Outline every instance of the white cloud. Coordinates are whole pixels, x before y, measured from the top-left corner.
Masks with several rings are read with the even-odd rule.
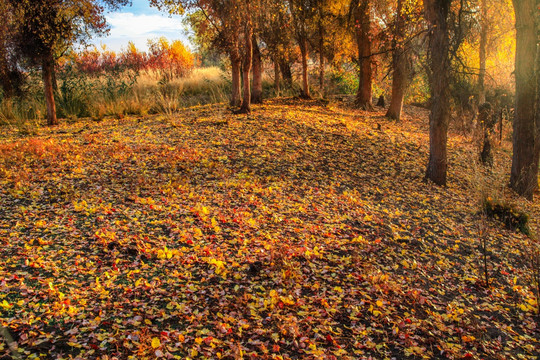
[[[111,36],[138,36],[155,33],[170,32],[178,32],[183,31],[183,25],[180,19],[159,15],[146,15],[142,14],[136,15],[132,13],[114,13],[107,15],[107,20],[111,27]]]
[[[95,45],[104,44],[110,49],[117,51],[126,46],[129,41],[133,41],[139,50],[147,50],[147,40],[164,36],[171,40],[180,39],[188,46],[187,35],[180,17],[169,17],[164,15],[154,14],[147,15],[145,14],[135,14],[128,12],[119,12],[117,13],[112,13],[107,16],[107,21],[111,28],[109,36],[101,38],[94,39]]]

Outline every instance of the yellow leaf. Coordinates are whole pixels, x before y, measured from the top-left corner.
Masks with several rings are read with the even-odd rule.
[[[76,307],[72,306],[70,306],[67,311],[68,315],[73,316],[77,314],[77,312],[78,312]]]
[[[155,349],[161,346],[161,342],[160,342],[159,338],[155,337],[152,340],[151,346]]]
[[[2,303],[0,303],[0,307],[1,307],[6,310],[10,309],[13,305],[10,304],[5,300],[4,299]]]

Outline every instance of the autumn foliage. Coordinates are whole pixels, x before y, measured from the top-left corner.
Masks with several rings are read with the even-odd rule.
[[[188,75],[195,65],[195,57],[183,44],[180,40],[175,40],[171,42],[164,38],[161,38],[153,40],[149,40],[149,52],[140,52],[131,41],[126,49],[118,53],[105,48],[99,49],[95,47],[84,51],[73,53],[69,60],[63,62],[62,66],[71,66],[83,73],[93,76],[97,76],[104,75],[108,73],[117,73],[129,70],[138,71],[154,72],[161,78],[167,81]]]
[[[255,106],[255,115],[235,115],[215,105],[181,110],[173,115],[77,122],[44,129],[40,136],[21,138],[1,130],[0,164],[0,323],[17,343],[21,358],[124,359],[345,359],[534,359],[538,354],[538,302],[530,259],[538,245],[519,232],[505,228],[504,218],[485,219],[479,212],[481,194],[475,190],[488,179],[493,183],[495,174],[481,171],[475,163],[477,154],[469,139],[451,129],[449,139],[454,155],[450,164],[455,185],[444,188],[423,182],[422,164],[428,153],[427,111],[407,106],[402,124],[385,119],[382,111],[370,113],[343,106],[285,99]],[[495,157],[503,166],[494,168],[494,173],[508,166],[510,142],[505,140]],[[536,219],[540,213],[540,205],[509,197]],[[0,357],[11,358],[15,350],[0,341]],[[538,222],[531,221],[532,230],[538,231]]]

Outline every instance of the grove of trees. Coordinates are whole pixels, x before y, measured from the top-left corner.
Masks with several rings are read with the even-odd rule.
[[[273,70],[274,92],[279,95],[283,88],[293,86],[293,73],[298,69],[300,84],[297,95],[307,99],[317,95],[328,96],[325,80],[330,69],[342,69],[345,64],[356,71],[356,94],[354,103],[359,108],[372,110],[374,96],[383,94],[380,82],[391,77],[391,86],[387,89],[390,103],[386,116],[397,121],[401,120],[403,103],[411,89],[423,88],[430,109],[429,128],[429,158],[424,177],[440,185],[447,183],[448,156],[447,141],[449,124],[455,111],[468,109],[474,117],[478,107],[487,101],[495,107],[501,104],[501,92],[513,92],[512,73],[515,77],[515,114],[513,124],[513,141],[514,147],[510,185],[520,195],[531,199],[538,186],[538,167],[540,148],[540,101],[537,46],[538,8],[533,0],[476,0],[472,1],[434,0],[337,0],[150,0],[150,4],[169,14],[183,14],[194,33],[193,42],[200,54],[217,54],[223,56],[231,74],[230,104],[240,113],[250,113],[252,103],[263,102],[263,73],[266,65]],[[104,34],[107,29],[104,16],[105,8],[114,9],[127,4],[129,0],[0,0],[0,7],[6,16],[0,28],[0,78],[4,96],[14,96],[20,88],[23,69],[34,67],[41,69],[49,125],[58,124],[54,100],[55,71],[61,58],[76,44],[85,43],[91,36]],[[151,44],[148,59],[143,58],[132,45],[116,64],[123,62],[142,67],[157,66],[164,71],[163,76],[171,78],[194,65],[181,44],[169,44],[159,40]],[[174,56],[189,62],[177,68],[163,64]],[[515,48],[515,72],[510,64]],[[151,61],[164,63],[159,66]]]

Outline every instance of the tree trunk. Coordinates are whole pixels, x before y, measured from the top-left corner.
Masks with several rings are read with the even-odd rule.
[[[357,106],[363,109],[369,110],[373,108],[372,103],[372,62],[371,45],[370,30],[371,26],[370,5],[369,0],[363,0],[355,12],[355,18],[358,24],[355,28],[356,40],[358,51],[359,81],[359,85],[355,102]]]
[[[284,83],[289,87],[291,87],[293,81],[291,68],[290,63],[286,60],[282,60],[279,64],[279,65]]]
[[[322,6],[319,6],[319,19],[318,23],[319,39],[319,85],[321,97],[324,98],[325,96],[325,81],[324,76],[325,76],[324,53],[324,29],[322,21],[323,14],[322,11]]]
[[[450,6],[452,0],[424,0],[426,17],[431,27],[429,43],[431,80],[431,109],[429,118],[430,128],[430,153],[426,173],[426,178],[431,180],[438,185],[446,185],[447,177],[447,134],[450,115],[450,107],[449,76],[450,68],[448,52],[449,50],[449,37],[447,20]]]
[[[52,85],[54,93],[58,93],[58,83],[56,74],[56,70],[53,66],[52,77]]]
[[[392,89],[390,106],[385,116],[398,121],[401,119],[401,114],[405,95],[405,91],[408,86],[409,76],[409,54],[405,51],[400,54],[393,55],[393,65],[394,69],[392,83]]]
[[[253,91],[251,97],[251,103],[262,104],[263,102],[263,98],[262,75],[262,62],[260,49],[256,40],[255,35],[253,38],[253,57],[252,62],[253,84]]]
[[[482,105],[486,101],[485,94],[485,85],[486,65],[487,43],[488,26],[487,19],[487,9],[486,0],[482,0],[481,5],[481,27],[479,49],[479,65],[478,88],[478,105]]]
[[[241,100],[241,66],[242,62],[237,49],[235,49],[230,52],[230,56],[232,75],[232,91],[230,105],[234,107],[240,106]]]
[[[250,79],[250,73],[253,59],[253,44],[252,40],[253,34],[253,30],[249,19],[245,27],[244,40],[245,41],[244,48],[243,70],[243,98],[239,113],[247,114],[250,113],[251,98]]]
[[[54,125],[58,125],[55,102],[54,97],[53,82],[54,62],[52,55],[44,56],[42,63],[42,73],[46,105],[47,113],[47,125],[51,126]]]
[[[307,43],[307,38],[304,36],[302,36],[299,42],[300,52],[301,52],[302,70],[302,92],[301,96],[306,99],[309,99],[310,97],[308,74],[308,65],[307,60],[308,56]]]
[[[390,105],[385,117],[400,121],[402,109],[404,99],[405,91],[408,86],[410,67],[410,58],[409,49],[400,44],[403,39],[403,31],[402,0],[398,0],[393,45],[392,64],[393,68],[392,87],[392,91]]]
[[[513,0],[516,22],[516,46],[515,69],[516,88],[515,111],[513,126],[513,152],[510,183],[510,187],[523,197],[532,200],[534,191],[538,186],[538,162],[539,136],[535,108],[536,98],[536,80],[534,71],[537,51],[536,24],[535,18],[536,8],[535,0]]]
[[[539,190],[538,175],[540,164],[540,46],[537,46],[536,63],[536,88],[535,111],[535,131],[536,129],[534,157],[533,164],[536,173],[533,180],[535,188],[534,191]],[[502,123],[501,125],[501,134],[502,132]],[[536,25],[538,28],[538,23]]]
[[[3,92],[3,98],[11,98],[14,94],[14,87],[12,83],[10,75],[11,71],[9,64],[8,53],[3,44],[4,41],[2,37],[0,37],[0,80]]]
[[[274,60],[274,86],[276,98],[280,96],[280,74],[279,63],[276,56],[276,58]]]

